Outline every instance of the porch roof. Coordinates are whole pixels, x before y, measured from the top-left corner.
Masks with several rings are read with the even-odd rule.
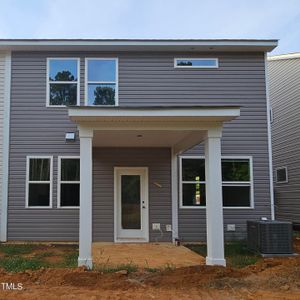
[[[117,122],[136,121],[144,122],[151,121],[160,121],[164,122],[175,121],[218,122],[223,122],[232,120],[240,116],[240,106],[189,106],[185,107],[181,106],[105,106],[98,107],[94,106],[82,106],[78,107],[69,107],[69,116],[71,120],[78,124],[84,122],[110,122],[119,121]]]
[[[218,136],[224,122],[237,118],[240,114],[240,107],[234,106],[192,106],[188,107],[170,106],[153,106],[149,107],[133,106],[124,106],[120,107],[73,107],[69,108],[69,118],[78,125],[80,136],[84,135],[86,131],[93,133],[93,147],[172,147],[175,153],[180,153],[202,142],[207,135],[208,130],[215,131]]]

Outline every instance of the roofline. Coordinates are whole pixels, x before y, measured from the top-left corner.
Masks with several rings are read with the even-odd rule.
[[[268,61],[285,60],[293,59],[297,59],[300,58],[300,52],[296,52],[294,53],[290,53],[286,54],[276,55],[268,57]]]
[[[260,51],[272,51],[277,45],[279,40],[271,39],[0,39],[0,49],[11,50],[22,50],[25,48],[29,50],[33,50],[37,47],[44,48],[53,47],[57,48],[62,47],[103,47],[103,50],[108,47],[113,47],[117,50],[122,47],[127,50],[133,48],[136,50],[140,48],[154,48],[160,50],[165,47],[169,48],[184,47],[191,47],[190,50],[210,50],[227,49],[227,51],[234,51],[236,48],[241,49],[246,48],[247,50]],[[208,47],[212,47],[214,49],[206,48]]]

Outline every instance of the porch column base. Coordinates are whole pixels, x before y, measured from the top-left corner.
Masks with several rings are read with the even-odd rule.
[[[92,258],[80,258],[79,256],[78,261],[78,266],[81,267],[79,266],[84,266],[88,268],[88,269],[92,269],[93,265],[93,263]]]
[[[206,265],[215,265],[224,266],[225,268],[226,264],[226,260],[221,258],[219,259],[214,258],[206,257]]]

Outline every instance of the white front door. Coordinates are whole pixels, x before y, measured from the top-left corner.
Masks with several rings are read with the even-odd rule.
[[[115,242],[149,242],[148,209],[148,168],[144,167],[115,167],[115,178],[114,182],[115,186]]]

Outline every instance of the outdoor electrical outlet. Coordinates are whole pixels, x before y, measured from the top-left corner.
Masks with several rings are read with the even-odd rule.
[[[152,223],[152,230],[160,230],[160,223]]]
[[[235,224],[227,224],[227,231],[235,231]]]
[[[169,223],[167,226],[166,224],[166,231],[168,232],[172,231],[172,227]]]

